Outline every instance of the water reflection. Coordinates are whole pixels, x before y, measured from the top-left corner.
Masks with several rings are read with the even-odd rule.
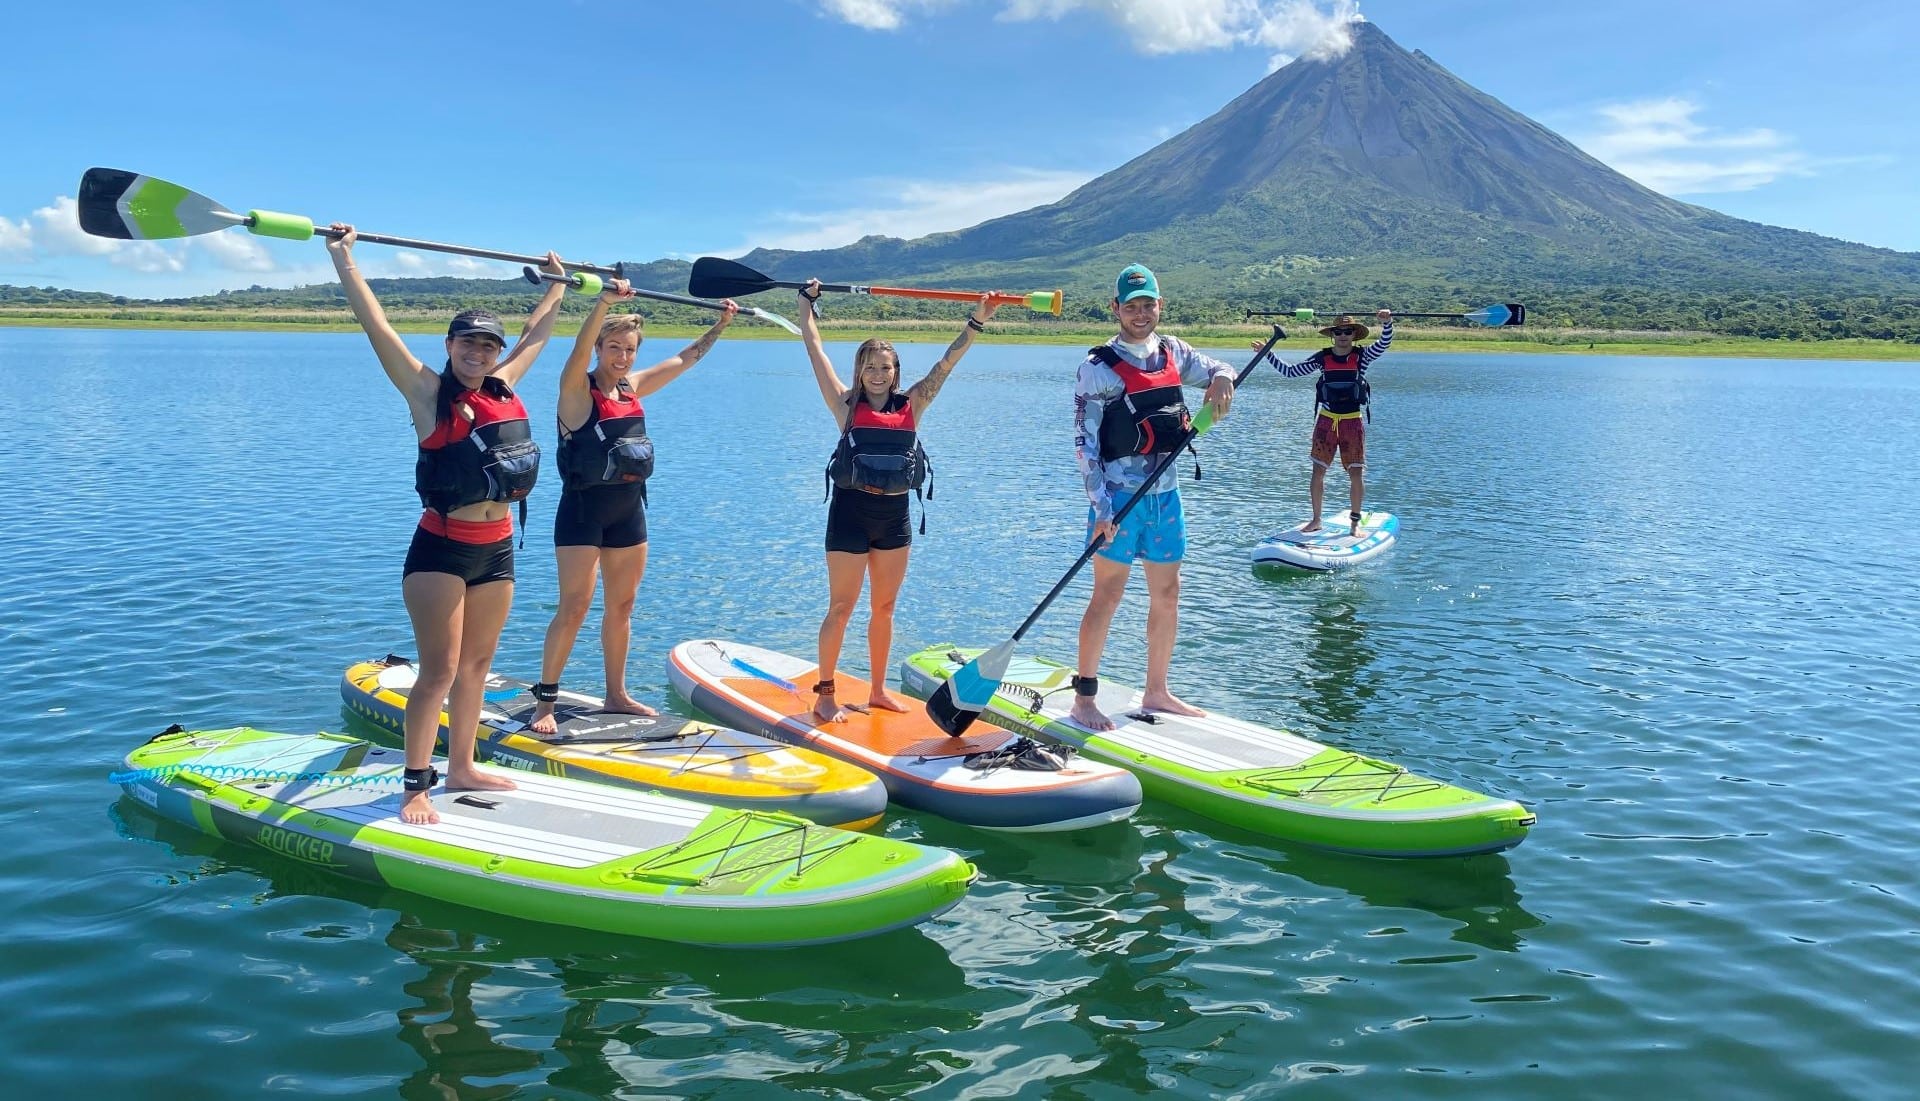
[[[407,1077],[398,1090],[403,1098],[485,1101],[512,1096],[519,1088],[512,1081],[481,1085],[468,1079],[496,1079],[526,1074],[544,1064],[543,1054],[501,1042],[495,1037],[496,1023],[482,1018],[475,1008],[474,988],[494,973],[492,968],[447,955],[473,953],[479,944],[476,934],[422,924],[417,917],[403,913],[385,939],[387,944],[421,964],[420,973],[402,983],[400,990],[420,1003],[396,1009],[400,1039],[419,1055],[424,1066]]]
[[[347,899],[396,917],[383,942],[401,954],[401,963],[356,979],[351,1004],[329,1006],[350,1022],[367,1012],[366,1000],[382,1003],[420,1064],[398,1086],[401,1097],[483,1099],[512,1096],[533,1080],[580,1097],[605,1097],[639,1086],[686,1097],[735,1095],[756,1080],[818,1087],[822,1065],[846,1068],[832,1077],[851,1096],[876,1096],[899,1084],[903,1046],[975,1030],[983,1018],[976,991],[943,945],[922,926],[839,944],[771,951],[701,948],[546,925],[471,909],[322,873],[267,852],[210,837],[122,799],[108,813],[122,837],[159,844],[190,865],[178,874],[186,880],[231,873],[263,877],[255,904],[298,894]]]
[[[1420,910],[1457,924],[1448,934],[1454,940],[1501,952],[1516,952],[1527,942],[1524,933],[1543,926],[1545,921],[1522,906],[1520,893],[1512,878],[1508,858],[1503,854],[1424,859],[1393,859],[1348,855],[1292,846],[1284,851],[1237,851],[1234,855],[1269,869],[1275,876],[1292,876],[1357,897],[1372,907]]]

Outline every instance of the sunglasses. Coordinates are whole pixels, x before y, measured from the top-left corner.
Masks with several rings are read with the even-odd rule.
[[[1354,328],[1346,327],[1341,327],[1330,330],[1334,336],[1352,336],[1357,334],[1358,330]]]

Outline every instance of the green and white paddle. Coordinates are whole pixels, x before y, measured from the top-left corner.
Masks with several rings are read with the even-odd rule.
[[[928,716],[949,735],[959,737],[991,702],[1003,679],[1017,643],[1105,542],[1103,537],[1096,537],[1085,547],[1077,559],[1009,638],[974,658],[941,683],[925,702]],[[1176,460],[1189,442],[1208,431],[1214,425],[1212,406],[1204,403],[1192,418],[1192,429],[1162,456],[1141,484],[1142,490],[1153,485]],[[1242,384],[1286,332],[1276,323],[1270,337],[1234,378],[1235,388]],[[1135,492],[1112,518],[1116,527],[1147,494]]]
[[[177,184],[124,170],[95,167],[84,172],[78,194],[78,215],[83,230],[93,236],[123,240],[159,240],[185,238],[242,226],[255,235],[298,241],[340,237],[341,233],[301,215],[255,209],[241,214]],[[358,241],[530,265],[542,264],[545,257],[358,231]],[[597,277],[628,278],[625,263],[607,266],[575,261],[561,261],[568,270]],[[637,296],[718,310],[720,304],[637,289]],[[799,334],[794,323],[767,311],[745,308],[740,311]]]
[[[1462,319],[1487,327],[1521,326],[1525,324],[1528,308],[1519,302],[1490,305],[1464,312],[1394,312],[1394,318]],[[1249,320],[1255,317],[1290,317],[1301,323],[1310,323],[1318,317],[1347,315],[1362,320],[1373,316],[1375,310],[1341,310],[1319,311],[1308,308],[1296,308],[1289,310],[1266,311],[1247,309],[1244,319]]]

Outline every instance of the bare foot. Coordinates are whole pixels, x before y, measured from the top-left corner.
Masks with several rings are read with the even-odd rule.
[[[1168,691],[1143,693],[1141,705],[1142,709],[1186,716],[1198,717],[1207,715],[1205,711],[1181,700]]]
[[[1315,517],[1299,529],[1303,533],[1315,532],[1321,530],[1322,525],[1319,518]]]
[[[430,792],[410,792],[404,797],[400,813],[402,820],[409,824],[438,824],[439,818],[430,801]]]
[[[529,722],[529,728],[537,734],[550,735],[557,733],[557,724],[554,716],[556,704],[552,702],[542,701],[537,703],[533,719]]]
[[[910,710],[908,706],[888,692],[884,687],[876,685],[873,689],[868,701],[868,706],[895,712],[904,713]]]
[[[617,694],[609,694],[602,709],[606,712],[644,716],[657,716],[658,710],[637,700],[625,692]]]
[[[1097,708],[1093,697],[1080,696],[1076,698],[1069,712],[1069,719],[1084,729],[1097,732],[1115,729],[1115,723]]]
[[[506,777],[483,772],[471,766],[464,768],[457,768],[450,765],[446,779],[446,785],[449,790],[461,789],[466,790],[515,790],[518,784]]]
[[[820,723],[843,723],[847,721],[848,715],[847,709],[839,705],[832,694],[823,694],[818,696],[811,714]]]

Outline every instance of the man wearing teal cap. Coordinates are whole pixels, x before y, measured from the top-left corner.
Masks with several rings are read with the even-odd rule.
[[[1176,472],[1172,466],[1150,486],[1146,477],[1166,453],[1186,444],[1192,427],[1181,386],[1204,386],[1216,420],[1226,415],[1234,393],[1233,368],[1157,331],[1163,304],[1156,276],[1145,266],[1133,263],[1119,273],[1111,306],[1120,332],[1106,344],[1093,348],[1079,368],[1074,391],[1077,459],[1090,505],[1086,538],[1102,543],[1093,558],[1094,588],[1081,624],[1071,719],[1088,730],[1110,730],[1116,724],[1096,707],[1097,675],[1111,623],[1129,581],[1134,560],[1142,561],[1149,589],[1146,680],[1142,708],[1190,716],[1205,713],[1171,694],[1167,678],[1178,627],[1179,570],[1187,541]],[[1115,517],[1136,494],[1142,498],[1116,526]]]

